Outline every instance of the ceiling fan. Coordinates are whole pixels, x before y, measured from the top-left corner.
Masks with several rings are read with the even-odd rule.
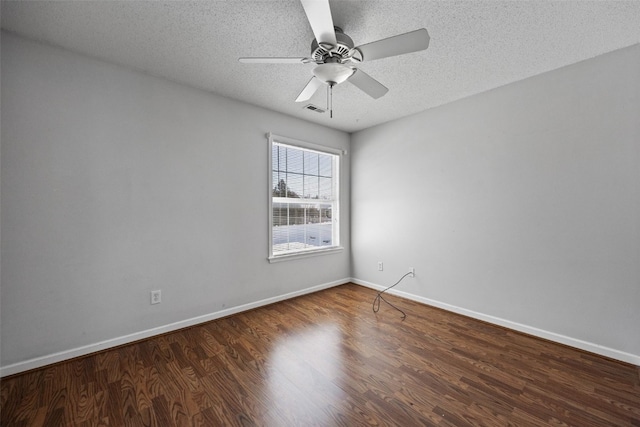
[[[304,9],[315,37],[311,46],[311,53],[309,57],[248,57],[239,58],[240,63],[259,64],[305,64],[314,63],[318,65],[313,69],[313,76],[296,99],[296,103],[309,100],[323,84],[327,85],[327,103],[332,118],[332,86],[348,81],[375,99],[379,98],[389,92],[386,87],[360,69],[355,66],[364,61],[369,61],[428,49],[430,37],[425,28],[402,34],[354,47],[352,39],[339,28],[334,26],[329,4],[329,0],[300,0]]]

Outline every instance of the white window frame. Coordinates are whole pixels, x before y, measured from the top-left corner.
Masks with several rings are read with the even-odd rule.
[[[268,217],[268,259],[271,263],[320,255],[330,254],[343,251],[343,248],[340,244],[340,228],[339,224],[340,210],[340,183],[341,165],[342,157],[345,153],[341,150],[307,142],[273,134],[267,132],[268,146]],[[273,179],[273,172],[272,155],[274,142],[287,145],[304,150],[334,155],[333,174],[333,188],[334,200],[332,203],[332,218],[333,222],[332,233],[332,246],[319,247],[318,249],[308,248],[273,254],[273,204],[274,200],[273,193],[274,186]],[[320,202],[316,199],[296,199],[296,203],[303,203],[306,201],[313,204]]]

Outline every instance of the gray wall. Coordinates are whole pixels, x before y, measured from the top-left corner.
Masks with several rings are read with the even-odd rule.
[[[352,134],[352,270],[359,283],[375,286],[391,285],[410,267],[416,268],[416,279],[406,279],[396,288],[415,298],[640,364],[640,45],[634,46],[367,130]],[[377,272],[378,261],[384,261],[385,271]]]
[[[268,264],[267,132],[347,150],[350,135],[66,51],[33,43],[3,32],[2,37],[2,103],[1,334],[3,367],[49,356],[75,349],[94,350],[100,341],[117,342],[139,337],[138,333],[226,309],[337,282],[342,283],[350,278],[349,213],[349,162],[346,158],[342,178],[342,253],[273,264]],[[151,307],[149,291],[161,288],[163,303]]]

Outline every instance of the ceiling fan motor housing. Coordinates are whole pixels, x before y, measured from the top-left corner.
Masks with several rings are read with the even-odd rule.
[[[348,60],[350,57],[350,53],[354,46],[352,39],[344,33],[342,29],[338,27],[334,27],[337,44],[334,48],[325,45],[325,46],[318,44],[317,40],[313,39],[311,47],[311,57],[314,62],[319,63],[324,63],[329,58],[337,58],[339,61],[329,61],[332,62],[342,62]]]

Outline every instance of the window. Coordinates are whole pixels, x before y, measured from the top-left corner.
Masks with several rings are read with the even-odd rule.
[[[270,240],[269,261],[274,261],[321,253],[327,253],[342,249],[339,245],[339,229],[338,225],[339,203],[338,186],[340,151],[269,134],[270,155],[270,204],[269,208]]]

